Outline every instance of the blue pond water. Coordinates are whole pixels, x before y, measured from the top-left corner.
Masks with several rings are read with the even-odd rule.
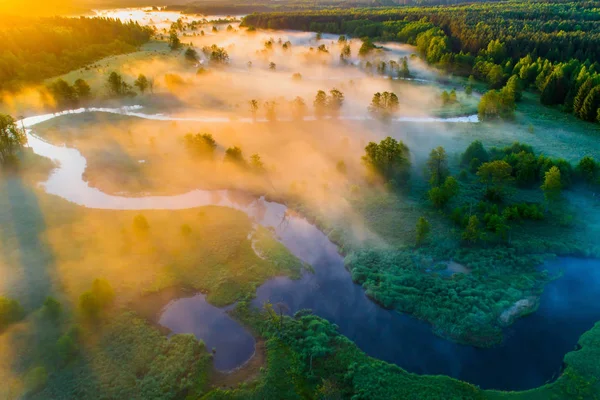
[[[205,342],[208,351],[216,350],[213,360],[214,366],[219,370],[226,371],[234,369],[242,364],[252,357],[255,349],[255,342],[253,336],[237,322],[230,317],[224,309],[218,308],[206,302],[204,295],[198,294],[194,296],[176,300],[167,305],[159,320],[159,324],[169,328],[173,333],[191,333]]]
[[[309,308],[316,314],[338,325],[341,333],[353,341],[369,355],[398,365],[408,371],[421,374],[443,374],[475,384],[487,389],[522,390],[539,386],[556,377],[560,371],[564,355],[575,348],[578,338],[600,320],[600,302],[596,301],[600,292],[600,260],[587,260],[571,258],[558,258],[542,266],[553,274],[563,273],[562,277],[547,285],[538,312],[519,320],[506,330],[506,340],[501,346],[490,349],[480,349],[451,342],[435,336],[427,323],[380,307],[366,297],[363,289],[352,281],[335,246],[324,234],[301,218],[286,215],[285,206],[260,200],[260,204],[243,202],[245,211],[259,223],[274,228],[280,240],[296,255],[314,267],[315,273],[307,273],[298,281],[278,277],[261,286],[253,303],[259,308],[266,301],[286,303],[292,313],[300,309]],[[206,304],[202,298],[197,303],[181,306],[176,301],[166,310],[166,314],[178,314],[188,321],[186,326],[179,325],[180,332],[192,332],[211,346],[215,337],[227,344],[216,344],[217,352],[215,360],[218,368],[227,369],[253,352],[253,344],[244,336],[237,342],[240,326],[234,328],[212,323],[205,315]],[[169,321],[161,319],[161,323],[175,331]],[[219,357],[231,358],[220,362]],[[175,312],[172,307],[182,307]],[[221,346],[229,347],[221,352]]]

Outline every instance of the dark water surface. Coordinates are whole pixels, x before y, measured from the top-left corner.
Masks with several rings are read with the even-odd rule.
[[[232,370],[249,360],[255,351],[255,342],[253,336],[242,326],[228,315],[224,309],[218,308],[206,302],[204,295],[198,294],[191,297],[182,298],[169,303],[160,318],[159,324],[168,328],[174,333],[191,333],[204,342],[208,351],[217,350],[214,354],[213,361],[215,368],[222,371]]]
[[[315,273],[307,273],[299,280],[276,278],[259,287],[253,304],[259,308],[266,301],[285,303],[292,312],[306,308],[338,325],[341,333],[353,341],[369,355],[398,365],[408,371],[421,374],[443,374],[472,383],[486,389],[521,390],[537,387],[556,377],[560,371],[564,355],[575,348],[578,338],[600,319],[600,304],[597,300],[600,290],[600,260],[588,260],[571,258],[559,258],[543,265],[552,275],[563,271],[563,276],[547,285],[538,312],[519,320],[506,330],[506,342],[500,346],[490,349],[480,349],[451,342],[435,336],[428,324],[397,312],[383,309],[367,298],[361,286],[354,284],[335,245],[320,231],[302,218],[288,215],[284,206],[262,200],[255,201],[242,197],[229,196],[227,203],[245,211],[260,224],[274,228],[281,241],[296,255],[314,267]],[[186,325],[177,325],[181,332],[192,332],[208,344],[217,348],[217,368],[228,369],[237,362],[242,363],[253,350],[253,344],[243,336],[238,340],[242,326],[225,326],[205,315],[205,302],[200,303],[186,303],[182,306],[176,301],[166,310],[166,314],[185,313]],[[160,322],[175,331],[168,321]],[[212,344],[216,337],[223,343]],[[220,357],[232,357],[219,362]],[[182,307],[178,312],[172,307]]]

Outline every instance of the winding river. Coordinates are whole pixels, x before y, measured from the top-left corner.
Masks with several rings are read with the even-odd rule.
[[[550,283],[542,296],[540,308],[535,314],[519,320],[506,330],[507,338],[503,345],[492,349],[480,349],[451,342],[435,336],[428,324],[390,310],[385,310],[368,299],[360,286],[353,283],[335,246],[322,232],[302,218],[287,214],[286,206],[231,191],[209,191],[197,190],[174,196],[121,197],[109,195],[89,186],[82,178],[86,165],[86,159],[75,149],[53,145],[35,136],[30,129],[37,124],[64,114],[90,112],[107,112],[160,120],[181,120],[163,115],[142,114],[139,106],[118,109],[83,109],[26,118],[18,123],[28,128],[29,145],[36,154],[58,161],[59,165],[42,185],[48,193],[85,207],[109,209],[180,209],[209,205],[219,205],[242,210],[260,225],[274,228],[278,238],[292,253],[313,266],[315,273],[305,273],[299,281],[278,277],[259,287],[254,304],[259,307],[265,301],[284,302],[292,312],[309,307],[317,314],[337,324],[340,331],[370,355],[396,364],[411,372],[423,374],[442,374],[473,383],[487,389],[520,390],[536,387],[556,377],[560,370],[564,354],[574,349],[580,335],[600,319],[600,303],[594,301],[600,289],[600,261],[560,258],[543,266],[554,274],[563,273],[562,277]],[[208,348],[216,347],[215,364],[218,369],[230,370],[247,361],[254,352],[254,341],[241,326],[227,316],[225,309],[219,309],[206,303],[202,295],[172,301],[166,308],[159,322],[177,333],[190,332],[206,342]],[[460,121],[446,120],[452,122],[477,122],[470,117]]]

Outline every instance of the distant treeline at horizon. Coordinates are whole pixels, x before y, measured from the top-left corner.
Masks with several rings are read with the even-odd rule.
[[[240,15],[262,12],[276,12],[329,9],[376,8],[393,7],[411,5],[447,5],[464,3],[468,0],[282,0],[278,1],[270,0],[207,0],[187,2],[182,0],[178,3],[167,6],[167,10],[172,11],[178,11],[188,14],[217,14]],[[478,2],[498,1],[496,0],[480,0]]]

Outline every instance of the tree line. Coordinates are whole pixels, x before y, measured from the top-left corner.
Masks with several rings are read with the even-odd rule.
[[[2,48],[0,55],[0,90],[15,90],[28,83],[34,83],[50,77],[60,75],[75,69],[83,67],[107,56],[131,52],[150,39],[153,31],[134,22],[125,23],[118,20],[102,18],[44,18],[40,19],[16,18],[3,18],[0,33],[0,41]]]

